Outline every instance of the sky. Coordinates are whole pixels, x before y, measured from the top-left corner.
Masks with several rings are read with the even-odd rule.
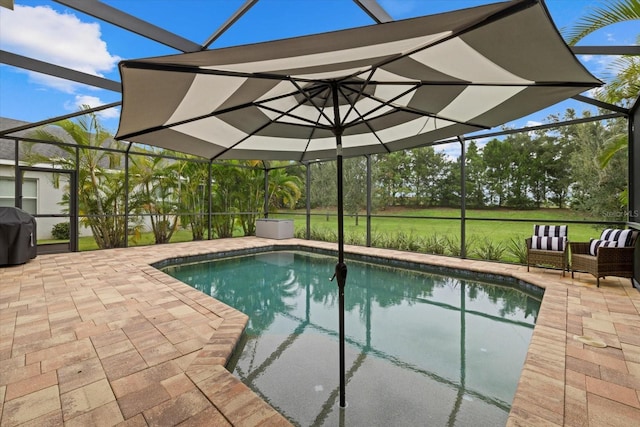
[[[15,0],[14,10],[0,8],[0,49],[120,82],[118,64],[120,60],[179,53],[174,49],[152,41],[51,1],[39,0]],[[213,44],[211,48],[238,45],[368,25],[375,23],[351,0],[259,0],[242,18]],[[81,105],[96,106],[121,101],[120,93],[95,88],[0,64],[0,117],[36,122],[78,111]],[[102,2],[177,34],[200,45],[230,17],[246,0],[102,0]],[[396,20],[486,4],[492,0],[378,0],[379,4]],[[573,26],[580,17],[597,7],[601,7],[607,0],[547,0],[546,4],[558,29]],[[640,30],[640,20],[605,27],[581,41],[580,45],[634,45]],[[541,124],[551,114],[563,114],[568,107],[578,111],[593,110],[589,105],[570,100],[508,124],[509,128]],[[577,58],[598,78],[606,80],[612,75],[611,64],[615,57],[582,55]],[[114,134],[117,130],[119,111],[111,108],[101,113],[101,123]]]

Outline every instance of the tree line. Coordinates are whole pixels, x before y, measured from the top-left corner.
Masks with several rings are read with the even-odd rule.
[[[528,209],[548,207],[576,209],[597,217],[622,220],[625,213],[628,163],[626,150],[618,150],[603,167],[600,160],[606,153],[613,140],[626,132],[626,120],[617,119],[593,121],[544,130],[517,133],[486,141],[472,140],[466,142],[465,166],[466,206],[470,208],[501,208]],[[445,147],[428,147],[371,156],[373,184],[372,192],[374,209],[381,210],[391,206],[420,207],[459,207],[462,199],[460,143],[452,143]],[[366,208],[366,157],[344,160],[345,194],[345,209],[352,214]],[[312,165],[311,193],[312,207],[319,208],[335,205],[335,166],[331,162]],[[578,119],[573,110],[567,110],[563,117],[549,117],[550,123]],[[589,113],[585,112],[581,118],[589,118]],[[449,151],[457,152],[457,156],[451,155]]]
[[[210,219],[213,237],[230,237],[240,230],[245,235],[255,235],[255,220],[263,215],[266,201],[268,210],[304,208],[308,190],[312,208],[335,209],[337,197],[335,161],[303,165],[281,162],[268,164],[268,183],[265,196],[265,166],[259,161],[232,161],[212,165],[187,155],[146,148],[125,153],[125,146],[104,129],[95,114],[87,114],[74,121],[66,119],[55,124],[57,131],[45,127],[35,130],[34,138],[60,143],[60,155],[44,159],[29,144],[24,155],[31,162],[47,162],[65,169],[78,170],[78,202],[82,225],[91,230],[99,248],[123,247],[130,235],[134,238],[147,227],[152,232],[156,243],[168,243],[178,229],[188,229],[195,240],[207,239]],[[603,168],[600,160],[615,139],[626,131],[626,123],[622,118],[573,124],[550,130],[514,134],[485,141],[468,140],[465,152],[466,206],[470,208],[503,208],[524,209],[550,207],[578,209],[593,216],[616,220],[624,219],[626,204],[623,197],[627,184],[627,150],[616,150]],[[379,211],[392,207],[459,207],[462,199],[460,146],[457,157],[437,146],[371,156],[373,209]],[[346,213],[355,214],[366,209],[367,160],[364,156],[344,160],[344,204]],[[571,120],[578,117],[569,109],[563,117],[550,117],[551,121]],[[306,183],[306,167],[310,168],[311,181]],[[128,177],[125,170],[125,155],[128,162]],[[68,188],[63,205],[68,206]],[[213,215],[209,218],[209,204]]]

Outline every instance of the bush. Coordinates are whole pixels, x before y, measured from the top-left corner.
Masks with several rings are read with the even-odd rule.
[[[59,223],[54,225],[51,232],[52,237],[57,240],[70,240],[70,225],[68,222]]]
[[[502,257],[507,248],[502,242],[494,242],[489,238],[485,238],[483,241],[479,242],[473,252],[478,258],[486,260],[497,261],[501,260]]]
[[[440,236],[434,233],[433,235],[425,237],[421,239],[421,251],[427,253],[439,255],[444,255],[446,251],[447,247],[447,240],[445,236]]]
[[[524,237],[512,237],[509,241],[507,245],[507,252],[516,259],[518,263],[522,264],[526,264],[527,260],[527,249]]]

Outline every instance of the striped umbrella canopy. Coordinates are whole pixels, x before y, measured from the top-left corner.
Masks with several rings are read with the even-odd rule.
[[[123,106],[117,138],[161,147],[214,159],[310,160],[336,158],[336,134],[340,134],[343,155],[350,156],[395,151],[425,145],[449,137],[494,127],[557,103],[601,84],[576,59],[557,32],[543,3],[537,0],[516,0],[440,14],[316,35],[192,53],[125,61],[120,63],[123,88]]]
[[[542,0],[514,0],[434,15],[321,34],[248,45],[167,56],[124,61],[119,64],[123,87],[123,103],[117,138],[215,159],[294,160],[338,159],[338,264],[335,269],[340,291],[340,405],[344,407],[344,313],[343,296],[346,273],[343,254],[342,191],[342,157],[395,151],[428,145],[439,140],[501,125],[601,85],[578,61],[561,38]]]

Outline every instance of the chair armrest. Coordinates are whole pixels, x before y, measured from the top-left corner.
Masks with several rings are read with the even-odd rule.
[[[532,245],[532,238],[530,237],[528,238],[526,238],[525,241],[526,246],[527,250],[530,250]]]
[[[611,264],[620,263],[625,264],[633,262],[634,247],[600,247],[598,249],[597,256],[599,264]]]
[[[572,254],[585,254],[589,255],[589,249],[590,243],[588,242],[569,242],[570,249]]]

